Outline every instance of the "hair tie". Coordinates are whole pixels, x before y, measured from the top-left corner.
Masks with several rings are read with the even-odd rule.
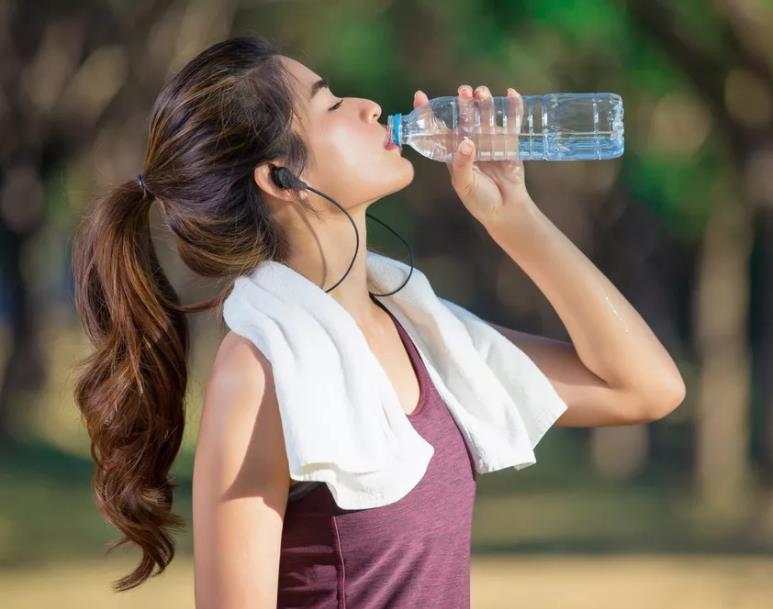
[[[140,188],[142,192],[143,198],[147,197],[149,193],[148,189],[146,187],[143,179],[141,173],[137,175],[135,179]]]

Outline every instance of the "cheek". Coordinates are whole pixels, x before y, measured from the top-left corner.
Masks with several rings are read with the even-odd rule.
[[[340,164],[341,160],[346,157],[347,151],[351,148],[350,135],[343,125],[336,124],[334,121],[327,121],[318,127],[310,141],[310,143],[315,159],[315,166],[321,170],[321,174],[324,175],[328,173],[330,169]]]
[[[328,146],[340,154],[344,155],[349,151],[362,145],[363,133],[352,121],[342,118],[330,122],[327,137]]]
[[[406,174],[406,168],[412,172],[412,166],[399,157],[398,153],[387,151],[383,146],[383,140],[376,127],[362,124],[351,118],[342,116],[325,122],[316,132],[313,143],[319,184],[327,188],[329,193],[344,193],[353,200],[372,197],[394,187],[395,179],[409,180],[413,177]]]
[[[385,151],[382,140],[373,125],[368,126],[353,120],[339,122],[331,127],[329,140],[328,144],[331,150],[331,154],[347,167],[361,168],[366,164],[381,158]]]

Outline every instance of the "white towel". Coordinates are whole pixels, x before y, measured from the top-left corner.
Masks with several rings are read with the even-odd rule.
[[[340,508],[359,509],[387,505],[405,496],[423,476],[435,449],[413,427],[402,408],[393,385],[352,316],[323,289],[285,264],[265,260],[250,274],[239,277],[224,304],[224,319],[231,330],[251,341],[271,363],[291,478],[300,481],[325,481]],[[396,294],[377,298],[396,318],[413,341],[431,379],[459,427],[470,450],[478,474],[510,467],[521,469],[537,462],[532,450],[550,426],[567,408],[548,379],[526,354],[479,317],[460,306],[437,296],[422,271],[415,267],[409,282]],[[373,293],[385,293],[402,284],[411,267],[397,260],[369,251],[367,255],[368,290]]]

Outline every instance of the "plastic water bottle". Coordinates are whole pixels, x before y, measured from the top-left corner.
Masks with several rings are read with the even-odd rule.
[[[514,160],[517,154],[521,160],[545,160],[556,161],[612,159],[621,156],[624,150],[623,106],[622,97],[614,93],[552,93],[543,95],[522,96],[523,106],[519,105],[517,97],[500,96],[482,99],[447,96],[434,98],[406,115],[400,114],[388,115],[387,144],[408,145],[427,158],[448,163],[465,135],[476,144],[476,161],[499,161]]]

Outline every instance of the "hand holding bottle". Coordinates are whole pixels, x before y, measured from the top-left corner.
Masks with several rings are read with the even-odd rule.
[[[475,162],[475,146],[469,138],[465,138],[454,153],[451,162],[447,162],[453,188],[469,212],[482,224],[492,221],[500,214],[504,208],[515,209],[534,204],[525,186],[525,174],[523,162],[520,158],[504,161],[483,161]],[[491,94],[486,86],[478,86],[474,92],[469,85],[461,85],[458,90],[459,96],[459,123],[464,125],[474,111],[474,99],[480,100],[481,125],[489,125],[489,114],[493,109]],[[523,115],[523,102],[520,95],[510,87],[507,92],[509,124],[518,126],[520,132],[520,119]],[[413,104],[414,108],[422,107],[430,101],[422,91],[416,91]],[[469,154],[465,154],[465,146],[469,146]]]

